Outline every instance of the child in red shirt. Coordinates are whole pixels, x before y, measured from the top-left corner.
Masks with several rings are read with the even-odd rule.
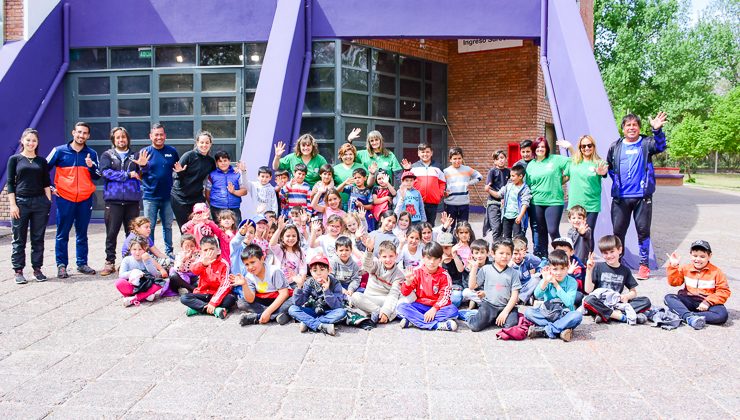
[[[236,298],[230,294],[231,288],[229,277],[229,263],[220,256],[218,239],[211,236],[205,236],[200,241],[201,256],[191,267],[191,272],[199,277],[198,287],[192,293],[188,293],[180,297],[181,302],[189,308],[186,312],[187,317],[199,314],[208,314],[223,319],[227,316],[227,312],[236,302]]]

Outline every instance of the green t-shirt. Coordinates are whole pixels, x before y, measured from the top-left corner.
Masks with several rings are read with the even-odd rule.
[[[562,177],[568,170],[570,159],[564,156],[551,154],[549,157],[541,161],[533,160],[528,163],[526,170],[526,181],[532,193],[532,204],[543,206],[555,206],[564,204],[564,194],[562,186]]]
[[[339,185],[352,176],[353,171],[358,168],[363,168],[363,165],[355,161],[352,166],[348,170],[343,163],[339,163],[333,167],[334,173],[334,179],[335,187],[339,187]],[[346,210],[346,205],[349,198],[349,194],[343,192],[339,192],[342,198],[342,208]]]
[[[378,164],[378,169],[382,169],[390,174],[394,173],[403,169],[400,164],[395,155],[391,151],[387,156],[376,154],[371,158],[366,150],[360,150],[357,155],[356,161],[362,164],[365,169],[369,169],[370,165],[374,162]]]
[[[576,205],[581,205],[588,212],[600,212],[601,206],[602,177],[595,172],[599,162],[585,160],[578,164],[571,163],[566,174],[570,177],[569,198],[568,209]]]
[[[308,171],[304,180],[312,187],[320,179],[319,172],[319,168],[323,165],[327,163],[326,159],[321,155],[316,155],[308,162],[307,167]],[[280,159],[279,169],[288,170],[292,174],[294,168],[297,164],[304,163],[302,157],[298,156],[294,153],[290,153],[289,155],[285,156]]]

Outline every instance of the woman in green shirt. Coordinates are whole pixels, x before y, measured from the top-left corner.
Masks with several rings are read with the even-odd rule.
[[[338,155],[340,162],[333,167],[334,173],[334,184],[337,188],[343,184],[348,179],[352,178],[354,169],[363,168],[363,164],[356,162],[357,150],[351,143],[345,143],[339,148]],[[340,194],[342,198],[342,207],[346,212],[347,202],[350,195],[340,190]]]
[[[275,155],[272,164],[273,170],[283,169],[288,171],[292,174],[293,170],[297,164],[302,163],[306,165],[308,170],[305,180],[311,188],[320,179],[319,170],[322,165],[327,164],[326,160],[319,152],[318,146],[314,138],[309,134],[303,134],[296,142],[294,152],[284,157],[281,157],[285,151],[285,145],[281,140],[275,147]]]
[[[368,133],[366,143],[366,150],[359,151],[357,154],[357,161],[362,164],[365,169],[370,170],[372,163],[376,163],[378,170],[382,170],[389,174],[395,175],[390,179],[395,179],[395,177],[402,169],[400,164],[394,153],[388,150],[384,146],[384,142],[382,134],[375,130]],[[358,138],[361,131],[359,128],[355,128],[347,137],[349,143]]]
[[[562,185],[568,180],[567,173],[570,160],[564,156],[550,154],[550,149],[547,141],[543,136],[533,142],[532,146],[535,152],[535,158],[528,163],[526,170],[526,181],[532,193],[532,202],[537,224],[538,235],[537,242],[534,246],[534,254],[542,258],[546,257],[548,252],[548,233],[552,241],[560,236],[559,226],[564,206],[564,194]],[[569,143],[562,141],[558,141],[558,145],[562,147],[569,147]]]
[[[584,135],[579,139],[577,147],[574,151],[567,174],[570,181],[568,208],[578,205],[582,206],[587,212],[587,223],[593,235],[601,205],[602,179],[607,175],[608,169],[607,163],[601,159],[596,150],[595,140],[589,135]]]

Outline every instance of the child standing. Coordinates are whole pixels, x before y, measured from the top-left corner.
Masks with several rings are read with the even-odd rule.
[[[123,259],[121,265],[119,274],[120,278],[116,281],[115,286],[126,299],[124,301],[124,306],[139,305],[142,300],[152,301],[160,296],[162,287],[167,283],[161,279],[167,277],[167,273],[148,253],[148,238],[140,237],[135,237],[130,244],[130,250],[131,254]]]
[[[347,314],[344,308],[346,300],[341,284],[330,275],[330,267],[328,259],[320,254],[316,254],[309,263],[309,269],[312,276],[303,281],[302,279],[297,282],[297,287],[293,294],[294,303],[289,309],[289,314],[300,323],[299,327],[302,333],[310,330],[318,332],[319,331],[332,336],[336,335],[336,329],[335,324],[343,320]]]
[[[469,217],[469,187],[478,183],[482,178],[480,173],[467,165],[463,165],[463,152],[462,148],[455,146],[450,149],[449,154],[449,158],[451,165],[444,170],[446,182],[445,199],[445,211],[456,222],[463,221],[467,221]]]
[[[353,250],[352,241],[348,236],[340,236],[336,241],[336,255],[330,259],[330,270],[333,274],[336,280],[341,284],[344,294],[349,297],[359,287],[361,278],[359,266],[352,257]]]
[[[501,208],[502,238],[510,240],[524,231],[522,223],[525,218],[530,205],[532,196],[528,186],[523,182],[525,171],[523,166],[519,165],[515,165],[510,172],[510,180],[497,192],[490,191],[490,196],[497,196],[501,198]]]
[[[209,218],[210,214],[208,206],[204,203],[196,203],[193,207],[193,211],[191,215],[191,220],[182,225],[181,232],[193,235],[199,243],[202,237],[213,236],[218,239],[222,258],[229,261],[229,246],[230,240],[226,234]]]
[[[646,323],[646,316],[641,313],[651,308],[651,301],[646,297],[638,297],[636,289],[638,284],[629,268],[620,264],[620,257],[622,250],[621,240],[616,235],[606,235],[599,240],[599,248],[605,262],[594,263],[593,259],[590,255],[587,263],[584,289],[589,295],[583,298],[583,305],[587,311],[594,315],[596,322],[614,320],[633,323]],[[608,289],[619,294],[617,305],[608,306],[594,291],[599,289]],[[620,304],[627,304],[621,309],[615,308]],[[629,289],[627,293],[623,293],[625,287]]]
[[[417,153],[420,160],[409,166],[404,159],[404,170],[409,170],[415,175],[414,188],[420,192],[424,203],[424,211],[427,221],[434,224],[438,207],[443,198],[446,185],[446,180],[444,172],[432,162],[433,150],[429,144],[425,143],[420,143],[417,149]]]
[[[496,150],[491,157],[494,159],[494,166],[489,170],[484,190],[488,195],[486,205],[486,215],[484,221],[482,234],[485,238],[490,230],[493,243],[503,238],[502,225],[502,215],[501,196],[497,192],[506,185],[509,179],[510,171],[506,166],[507,162],[507,158],[506,153],[502,150]]]
[[[423,263],[421,267],[405,275],[405,280],[400,287],[401,295],[407,296],[415,292],[416,300],[412,303],[400,303],[397,308],[398,315],[401,319],[401,327],[406,328],[412,325],[422,329],[446,331],[457,331],[457,324],[454,319],[458,314],[457,307],[451,303],[451,280],[449,274],[440,267],[443,250],[439,244],[433,242],[424,246],[423,251]]]
[[[587,212],[581,205],[575,205],[568,210],[568,219],[571,226],[566,236],[572,241],[574,253],[580,261],[584,261],[588,259],[588,255],[593,251],[593,235],[591,229],[587,223]]]
[[[219,244],[217,238],[210,236],[205,236],[200,241],[201,258],[191,266],[192,272],[199,277],[199,284],[193,293],[188,293],[180,297],[181,303],[188,307],[185,315],[190,316],[201,314],[208,314],[224,320],[229,310],[236,302],[236,298],[230,294],[231,288],[229,277],[229,265],[227,261],[220,257]]]
[[[319,195],[315,195],[312,201],[312,207],[317,213],[321,214],[322,222],[326,227],[329,216],[337,215],[343,218],[347,213],[341,209],[341,195],[338,190],[333,188],[333,187],[324,192],[320,188],[316,191],[324,197],[323,204],[319,201]]]
[[[373,188],[372,200],[373,204],[372,213],[375,220],[380,220],[380,215],[385,211],[390,209],[391,204],[397,193],[394,187],[390,182],[389,177],[384,171],[379,171],[377,177],[376,184]]]
[[[465,318],[467,323],[473,333],[494,325],[506,328],[515,326],[518,322],[518,313],[515,307],[517,303],[521,286],[519,273],[508,265],[513,252],[513,244],[509,241],[500,241],[494,243],[490,250],[494,261],[492,265],[486,265],[478,269],[477,264],[472,264],[469,283],[471,289],[482,289],[477,292],[477,297],[481,300],[478,311]]]
[[[265,210],[265,215],[269,211],[276,213],[279,211],[278,198],[275,188],[270,184],[273,172],[268,166],[262,166],[258,168],[257,181],[248,181],[243,184],[246,185],[247,194],[251,196],[255,203],[255,207],[263,206]],[[286,180],[287,183],[287,176],[285,176]],[[283,183],[280,187],[281,187],[285,184]]]
[[[241,259],[248,272],[246,278],[240,274],[230,276],[232,280],[232,285],[242,287],[243,298],[237,301],[238,308],[246,312],[240,319],[241,326],[267,323],[274,320],[280,325],[284,325],[291,321],[287,312],[292,303],[288,282],[279,268],[265,264],[265,255],[259,246],[253,244],[247,246],[241,254]]]
[[[361,208],[366,209],[366,220],[369,232],[375,230],[375,219],[372,212],[373,208],[373,194],[371,189],[366,186],[374,184],[374,177],[372,174],[369,181],[367,171],[363,168],[355,168],[353,172],[352,178],[348,178],[339,190],[349,194],[348,207],[348,212],[354,212]],[[354,185],[345,185],[351,183]]]
[[[542,269],[542,278],[535,290],[534,294],[537,299],[546,301],[543,305],[537,308],[530,308],[525,311],[525,318],[536,324],[529,328],[528,337],[532,338],[541,337],[547,337],[551,339],[560,338],[566,342],[572,341],[573,331],[582,321],[582,314],[575,310],[574,303],[577,290],[576,280],[567,275],[568,258],[563,250],[555,250],[548,255],[549,264]]]
[[[274,175],[275,179],[275,184],[274,191],[278,205],[278,212],[283,215],[287,216],[289,214],[290,208],[288,204],[288,200],[287,195],[283,192],[283,188],[288,184],[289,178],[289,174],[287,170],[277,170]]]
[[[286,201],[286,206],[282,208],[283,214],[287,217],[291,209],[295,207],[301,207],[306,208],[309,213],[313,212],[310,205],[311,201],[311,189],[309,185],[305,180],[307,172],[307,168],[305,164],[299,163],[293,168],[293,178],[281,188],[280,194],[284,196]]]
[[[702,329],[706,323],[718,325],[724,324],[728,318],[728,313],[724,304],[731,294],[725,274],[717,267],[710,262],[712,252],[709,243],[703,240],[697,240],[691,244],[690,252],[691,258],[691,264],[680,265],[680,256],[675,252],[669,255],[667,273],[669,286],[685,286],[676,294],[669,294],[665,296],[664,301],[667,306],[674,311],[690,326],[695,329]]]
[[[367,286],[364,292],[354,292],[350,299],[352,306],[370,317],[375,324],[382,324],[392,321],[396,316],[396,308],[400,292],[400,284],[404,279],[404,275],[396,263],[397,256],[395,246],[389,241],[383,242],[378,245],[379,258],[373,258],[373,252],[376,247],[375,242],[372,238],[366,237],[365,242],[366,250],[363,261],[363,268],[369,275]]]
[[[402,210],[409,214],[412,225],[416,225],[423,222],[426,222],[426,214],[424,210],[422,197],[420,192],[413,187],[416,176],[410,171],[404,171],[401,177],[402,183],[396,198],[395,213],[400,214]]]
[[[214,157],[216,162],[216,169],[210,172],[206,180],[205,194],[211,208],[211,218],[214,220],[219,220],[218,216],[221,211],[230,210],[236,214],[237,219],[241,219],[241,213],[240,208],[242,197],[248,193],[247,187],[242,177],[242,173],[245,169],[243,164],[239,161],[239,172],[232,167],[229,154],[222,150],[217,152]]]

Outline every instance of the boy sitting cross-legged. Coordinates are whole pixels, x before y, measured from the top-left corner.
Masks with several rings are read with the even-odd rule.
[[[352,306],[368,314],[373,322],[382,324],[393,320],[396,316],[396,308],[400,292],[400,283],[404,281],[404,275],[398,266],[396,248],[392,242],[386,241],[379,244],[379,258],[374,258],[373,253],[375,246],[375,240],[367,235],[363,235],[363,242],[366,248],[363,261],[363,268],[369,275],[365,292],[354,292],[350,299]]]
[[[309,330],[320,331],[332,336],[336,334],[335,324],[343,320],[346,316],[345,303],[346,297],[343,292],[342,286],[330,273],[330,267],[329,260],[322,254],[316,254],[308,264],[311,277],[304,279],[300,277],[296,278],[297,287],[293,294],[294,303],[289,309],[289,314],[300,323],[300,331],[305,332]]]
[[[292,304],[289,285],[283,273],[278,266],[265,264],[265,256],[259,245],[249,244],[242,252],[240,257],[248,273],[246,278],[240,274],[231,275],[232,285],[242,286],[243,297],[237,301],[238,308],[248,313],[241,315],[240,325],[265,324],[274,319],[281,326],[291,321],[287,311]]]
[[[227,315],[227,311],[236,303],[236,298],[230,293],[231,287],[229,276],[229,264],[220,255],[218,239],[212,236],[204,236],[200,242],[201,257],[191,267],[191,271],[199,277],[198,285],[194,292],[182,295],[179,301],[189,308],[185,313],[190,316],[207,313],[223,320]]]

